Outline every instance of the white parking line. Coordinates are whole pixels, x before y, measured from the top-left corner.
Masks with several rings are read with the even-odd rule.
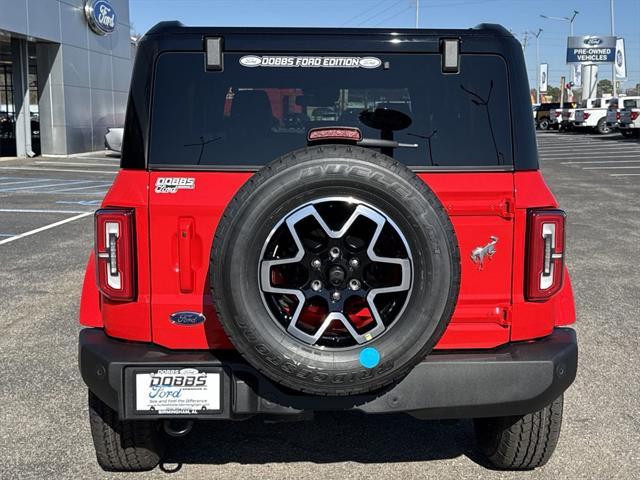
[[[67,210],[62,210],[40,209],[0,209],[0,212],[7,213],[56,213],[73,214],[77,214],[84,213],[87,211]]]
[[[575,147],[564,148],[552,147],[548,147],[538,148],[539,151],[544,152],[552,152],[554,151],[559,152],[584,151],[594,151],[606,153],[609,152],[636,152],[640,153],[640,149],[627,146],[613,146],[609,147],[591,146],[587,146],[581,147],[573,146]]]
[[[6,244],[25,237],[33,235],[52,228],[68,223],[93,214],[93,212],[86,212],[81,214],[38,228],[18,235],[13,236],[3,240],[0,240],[0,245]]]
[[[621,173],[619,174],[610,174],[610,176],[615,177],[635,176],[640,176],[640,173]]]
[[[35,164],[48,165],[71,166],[75,166],[80,167],[89,166],[112,167],[112,165],[106,165],[103,163],[93,163],[71,162],[62,162],[42,161],[36,161]]]
[[[563,159],[567,157],[567,155],[557,156],[553,156],[541,155],[540,158],[547,160],[554,160]],[[640,153],[633,155],[620,155],[610,156],[613,158],[638,158],[640,155]],[[577,154],[572,156],[587,157],[602,157],[602,154]]]
[[[29,183],[40,182],[47,181],[51,181],[55,179],[31,179],[29,180],[23,180],[15,182],[0,182],[0,187],[2,187],[8,185],[20,184]]]
[[[565,165],[569,165],[578,164],[576,165],[585,164],[589,164],[612,163],[640,163],[640,159],[635,159],[633,160],[604,160],[582,161],[576,161],[560,162],[561,164]]]
[[[608,169],[606,170],[613,169],[640,169],[640,166],[596,166],[594,167],[583,167],[583,170],[599,170]]]
[[[0,170],[26,170],[44,172],[54,171],[63,172],[88,173],[94,174],[97,173],[106,174],[110,174],[114,175],[119,172],[116,170],[110,171],[90,170],[68,169],[45,168],[39,167],[6,167],[2,166],[4,167],[0,167]]]
[[[39,185],[30,185],[26,186],[14,187],[6,189],[0,189],[0,191],[5,192],[10,192],[15,191],[35,189],[52,187],[57,186],[69,186],[78,184],[96,182],[92,180],[85,180],[83,181],[66,181],[62,183],[58,183]]]
[[[103,184],[95,185],[79,187],[60,189],[56,190],[55,193],[58,193],[72,191],[85,189],[96,188],[100,188],[109,186],[113,185],[110,183],[105,183]]]

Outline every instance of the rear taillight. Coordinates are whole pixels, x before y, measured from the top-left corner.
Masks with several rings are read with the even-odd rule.
[[[108,208],[98,210],[95,215],[95,244],[97,265],[96,270],[98,288],[105,297],[118,301],[130,301],[135,299],[136,291],[134,234],[134,210],[122,208]]]
[[[632,121],[635,121],[638,117],[640,112],[632,111],[630,116]]]
[[[590,113],[586,112],[583,112],[583,117],[585,120],[589,118],[590,117]]]
[[[616,120],[620,120],[620,112],[616,112]]]
[[[565,212],[561,210],[530,210],[528,214],[527,237],[527,269],[525,287],[525,296],[528,301],[544,301],[557,292],[562,286],[565,246]]]

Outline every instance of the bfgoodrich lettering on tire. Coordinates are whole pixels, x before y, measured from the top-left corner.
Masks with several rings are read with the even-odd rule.
[[[211,262],[212,293],[221,324],[239,352],[254,366],[276,382],[300,391],[324,395],[347,395],[371,391],[398,380],[430,352],[445,331],[455,306],[460,282],[459,250],[452,225],[436,195],[407,168],[390,158],[365,148],[336,145],[325,145],[295,151],[262,168],[238,192],[223,214],[214,239]]]

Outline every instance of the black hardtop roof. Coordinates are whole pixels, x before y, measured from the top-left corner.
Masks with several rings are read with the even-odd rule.
[[[224,27],[202,26],[186,26],[178,21],[165,21],[155,24],[145,35],[162,35],[195,34],[206,36],[221,35],[229,34],[234,35],[301,35],[368,36],[376,35],[389,36],[427,36],[450,37],[484,36],[495,37],[514,37],[509,31],[499,24],[483,23],[467,29],[420,29],[398,28],[337,28],[331,27],[327,28],[311,27],[248,27],[228,26]]]
[[[538,168],[537,152],[531,112],[529,85],[522,47],[518,41],[510,32],[500,25],[485,23],[469,29],[323,28],[237,27],[188,27],[176,21],[160,22],[151,28],[138,44],[130,88],[130,95],[127,112],[121,165],[125,168],[146,168],[148,150],[152,84],[156,59],[165,52],[192,52],[205,53],[206,37],[222,37],[222,53],[238,53],[246,52],[251,54],[297,52],[327,54],[358,55],[369,52],[383,55],[399,53],[406,54],[441,54],[441,39],[459,38],[459,54],[499,55],[507,66],[509,78],[509,96],[511,105],[514,169],[519,170],[534,170]]]

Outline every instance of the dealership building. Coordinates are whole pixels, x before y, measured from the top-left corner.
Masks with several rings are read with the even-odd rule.
[[[132,50],[128,0],[0,0],[0,156],[31,156],[35,154],[69,154],[103,149],[106,128],[123,125],[132,65]]]

